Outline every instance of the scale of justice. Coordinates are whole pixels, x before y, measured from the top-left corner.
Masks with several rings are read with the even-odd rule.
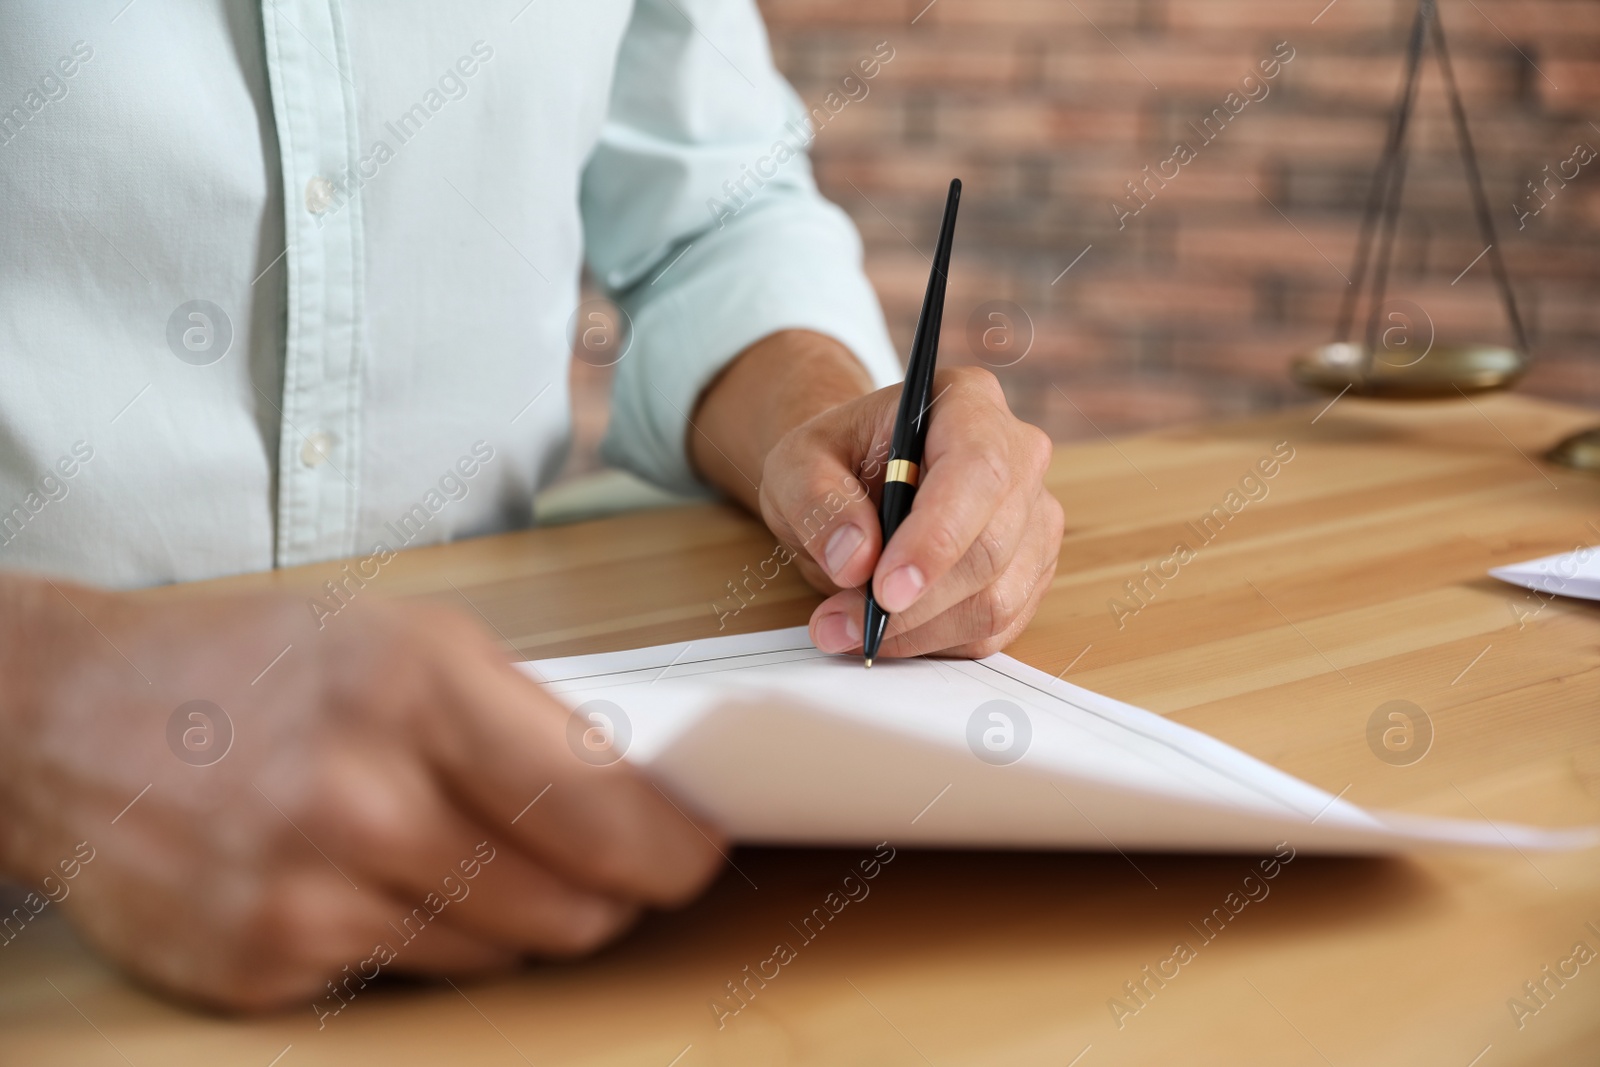
[[[1435,0],[1420,0],[1409,36],[1402,87],[1390,119],[1388,135],[1367,198],[1351,276],[1341,304],[1334,342],[1298,354],[1290,366],[1298,382],[1322,391],[1379,398],[1428,398],[1460,396],[1509,388],[1528,370],[1532,354],[1499,244]],[[1431,344],[1415,359],[1387,343],[1389,332],[1398,329],[1410,343],[1410,326],[1383,327],[1382,315],[1407,164],[1407,143],[1417,94],[1422,55],[1430,38],[1442,80],[1486,255],[1515,341],[1515,348],[1486,344]],[[1600,471],[1600,431],[1600,426],[1566,438],[1545,455],[1550,461],[1582,470]],[[1359,342],[1350,337],[1363,290],[1368,293],[1365,335]]]

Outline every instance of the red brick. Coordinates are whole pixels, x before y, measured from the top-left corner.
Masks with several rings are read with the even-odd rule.
[[[997,37],[942,34],[920,36],[914,43],[896,49],[894,60],[884,66],[877,80],[881,85],[896,89],[940,90],[973,89],[1010,90],[1037,77],[1039,64],[1029,41],[1008,36]]]
[[[1412,0],[1282,0],[937,0],[762,0],[777,60],[806,102],[817,103],[878,40],[891,41],[897,56],[817,139],[813,154],[819,186],[857,220],[897,348],[907,347],[927,277],[931,239],[948,177],[958,173],[968,185],[947,302],[945,358],[978,363],[965,327],[978,305],[998,298],[1022,305],[1034,327],[1034,346],[1020,364],[996,370],[1016,411],[1062,437],[1099,437],[1054,386],[1059,385],[1108,433],[1210,417],[1308,398],[1286,376],[1291,353],[1330,336],[1371,176],[1400,76]],[[1442,10],[1498,230],[1540,358],[1523,388],[1568,400],[1600,401],[1600,299],[1600,163],[1592,164],[1519,231],[1511,206],[1526,180],[1567,157],[1577,140],[1600,146],[1600,1],[1590,0],[1448,0]],[[1435,62],[1429,59],[1420,93],[1390,293],[1414,299],[1434,316],[1439,338],[1503,339],[1508,335],[1487,259],[1451,285],[1482,248]],[[1253,102],[1121,230],[1110,205],[1205,114],[1281,39],[1297,49],[1263,101]],[[572,373],[578,432],[573,468],[595,464],[593,445],[604,423],[607,374],[580,366]],[[1051,282],[1090,243],[1093,249],[1057,284]]]
[[[1279,39],[1311,39],[1320,33],[1343,33],[1355,28],[1365,29],[1390,27],[1397,24],[1402,9],[1408,11],[1415,5],[1405,5],[1402,0],[1338,0],[1324,11],[1327,0],[1185,0],[1174,0],[1168,7],[1168,27],[1173,33],[1208,32],[1223,35],[1236,35],[1242,32],[1280,34]]]
[[[1108,33],[1134,33],[1137,27],[1139,5],[1133,0],[957,0],[939,0],[919,18],[919,24],[943,27],[962,27],[1003,28],[1027,34],[1063,27],[1094,33],[1093,25]],[[926,0],[911,0],[911,7],[922,10]]]
[[[910,0],[760,0],[759,5],[773,35],[778,35],[791,28],[813,30],[820,25],[832,27],[868,24],[902,27],[917,13]]]

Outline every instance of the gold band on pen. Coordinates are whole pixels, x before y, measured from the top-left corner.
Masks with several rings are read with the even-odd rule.
[[[907,460],[896,459],[888,461],[885,476],[885,482],[903,482],[914,487],[918,484],[920,472],[917,464]]]

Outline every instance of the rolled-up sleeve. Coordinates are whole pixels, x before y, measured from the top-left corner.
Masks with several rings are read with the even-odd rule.
[[[773,65],[759,14],[750,0],[639,0],[619,52],[608,120],[583,176],[582,203],[589,269],[631,319],[631,343],[615,372],[610,425],[601,449],[604,458],[671,490],[697,490],[686,451],[689,414],[703,389],[730,360],[750,344],[780,329],[801,328],[829,335],[851,350],[880,385],[893,382],[900,372],[876,298],[862,270],[860,238],[848,217],[816,191],[805,150],[811,136],[806,110]]]

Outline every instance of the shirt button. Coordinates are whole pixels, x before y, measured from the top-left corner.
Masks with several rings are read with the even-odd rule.
[[[317,467],[328,460],[334,445],[334,440],[331,434],[323,431],[319,431],[309,434],[305,439],[300,454],[300,458],[305,466],[313,468]]]
[[[305,201],[308,211],[316,215],[321,215],[332,206],[336,189],[331,181],[319,175],[311,178],[307,184],[305,192]]]

